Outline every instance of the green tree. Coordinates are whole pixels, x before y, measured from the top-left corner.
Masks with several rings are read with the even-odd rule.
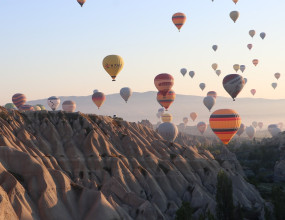
[[[277,220],[284,220],[285,218],[285,194],[282,190],[281,187],[277,186],[272,188],[272,202],[274,206],[274,211],[276,219]]]
[[[193,211],[191,207],[189,202],[182,202],[182,206],[176,211],[176,216],[175,220],[192,220],[192,215]]]
[[[217,184],[216,203],[217,201],[216,210],[217,218],[220,220],[233,220],[234,218],[234,214],[233,195],[232,182],[225,172],[221,170],[218,174],[217,177]]]

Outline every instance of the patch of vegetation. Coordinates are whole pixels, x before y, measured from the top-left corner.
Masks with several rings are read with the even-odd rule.
[[[193,211],[192,207],[191,207],[189,202],[182,202],[182,206],[176,211],[176,215],[175,220],[190,220],[194,219],[192,217]]]

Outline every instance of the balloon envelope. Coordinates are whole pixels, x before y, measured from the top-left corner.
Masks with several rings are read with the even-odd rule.
[[[262,32],[261,34],[260,32],[260,36],[263,40],[266,36],[266,33]]]
[[[189,75],[192,79],[195,75],[195,72],[194,71],[190,71],[189,74]]]
[[[21,105],[19,108],[20,111],[34,111],[34,107],[32,105],[28,105],[24,104],[26,105]]]
[[[92,100],[94,103],[98,108],[98,109],[102,106],[106,99],[105,95],[103,95],[105,94],[101,92],[97,92],[92,95]]]
[[[126,104],[128,100],[132,94],[132,90],[128,87],[125,87],[121,89],[120,92],[121,97],[125,100]]]
[[[186,72],[187,74],[187,69],[186,68],[182,68],[180,71],[183,76],[185,76]]]
[[[211,127],[213,131],[226,146],[237,132],[240,127],[241,123],[241,119],[237,112],[235,110],[229,109],[221,109],[214,112],[211,114],[209,122]]]
[[[251,89],[251,91],[250,91],[253,96],[255,95],[256,91],[255,89]]]
[[[268,126],[268,130],[272,137],[274,137],[278,135],[281,131],[281,129],[277,127],[279,126],[275,124],[272,124]]]
[[[239,12],[237,11],[233,11],[230,13],[230,17],[234,22],[235,23],[239,17]]]
[[[14,94],[12,98],[12,101],[17,108],[19,109],[22,104],[23,106],[26,102],[26,100],[27,100],[25,95],[20,93],[16,93],[18,94]]]
[[[271,84],[274,89],[276,89],[277,85],[277,83],[273,83]]]
[[[239,0],[234,0],[232,1],[236,4],[238,1]]]
[[[200,83],[199,86],[202,91],[205,89],[206,85],[205,83]]]
[[[239,64],[235,64],[234,63],[233,68],[236,72],[240,69],[240,65]]]
[[[259,62],[259,60],[258,59],[254,59],[252,62],[256,67]]]
[[[251,139],[255,136],[256,130],[253,126],[248,126],[250,127],[246,127],[245,131],[249,138]]]
[[[186,125],[188,122],[189,121],[187,117],[184,117],[183,119],[183,123]]]
[[[207,124],[204,122],[200,122],[197,124],[197,128],[202,135],[203,135],[207,128]]]
[[[257,128],[258,124],[256,121],[253,121],[252,124],[253,127],[256,128]]]
[[[158,128],[158,133],[166,140],[171,142],[175,140],[178,134],[178,130],[175,124],[174,124],[170,122],[163,122],[165,123],[161,123]]]
[[[15,110],[16,108],[16,106],[12,103],[7,103],[7,105],[6,103],[4,107],[7,109],[11,109]]]
[[[207,96],[211,96],[216,99],[217,97],[217,93],[214,91],[209,91],[207,94]]]
[[[192,112],[191,114],[190,112],[190,117],[193,121],[194,122],[197,117],[198,116],[196,112]]]
[[[115,81],[115,79],[122,69],[124,65],[124,63],[123,58],[118,55],[108,55],[110,56],[106,56],[103,60],[103,66],[106,72],[110,75],[113,80],[111,81]]]
[[[249,50],[251,50],[253,46],[252,44],[248,44],[247,46]]]
[[[157,93],[157,100],[159,104],[167,110],[174,101],[176,96],[175,92],[172,90],[171,90],[165,95],[167,96],[162,96],[164,95],[160,92]]]
[[[225,76],[223,80],[223,86],[224,88],[233,99],[234,100],[241,91],[243,88],[245,84],[245,82],[242,76],[237,74],[231,74],[226,76]]]
[[[240,127],[237,132],[237,135],[240,136],[244,133],[245,129],[245,125],[243,124],[241,124]]]
[[[218,64],[217,63],[213,63],[212,66],[212,68],[216,71],[218,67]]]
[[[76,104],[75,102],[70,100],[67,100],[62,103],[62,107],[63,111],[70,113],[74,112],[76,108]]]
[[[48,98],[47,103],[50,108],[54,111],[59,107],[60,103],[60,98],[56,96],[52,96]]]
[[[245,85],[247,82],[247,78],[244,78]]]
[[[77,0],[77,1],[81,6],[82,8],[83,5],[86,1],[87,0]]]
[[[162,74],[157,75],[154,80],[154,83],[159,92],[164,96],[169,92],[174,84],[174,77],[173,79],[172,75],[166,73],[162,73]]]
[[[171,122],[173,118],[171,114],[167,113],[163,113],[161,116],[161,120],[164,122]]]
[[[217,45],[213,45],[212,48],[215,52],[218,48],[218,46]]]
[[[240,65],[240,69],[242,73],[245,71],[246,67],[245,65]]]
[[[172,20],[174,24],[177,28],[179,30],[180,32],[180,30],[186,21],[186,15],[184,13],[178,12],[179,13],[175,13],[172,17]]]
[[[211,110],[214,105],[216,101],[216,99],[212,96],[206,96],[203,101],[204,105],[206,106],[209,111],[211,111]]]
[[[250,29],[249,34],[252,38],[254,37],[256,32],[254,31],[256,30],[251,30]]]
[[[219,76],[221,74],[221,70],[216,70],[216,74]]]
[[[279,73],[275,73],[274,75],[277,80],[280,78],[281,74]]]

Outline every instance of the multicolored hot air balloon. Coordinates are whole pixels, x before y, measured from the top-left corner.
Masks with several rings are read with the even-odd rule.
[[[254,37],[256,32],[254,31],[256,30],[251,30],[250,29],[249,34],[252,38]]]
[[[199,132],[203,135],[204,133],[207,129],[207,124],[204,122],[200,122],[197,124],[197,128]]]
[[[159,92],[164,96],[170,91],[174,84],[174,79],[172,75],[166,73],[162,73],[162,74],[157,75],[154,80],[154,83]]]
[[[216,74],[219,76],[221,74],[221,70],[216,70]]]
[[[200,83],[199,86],[202,91],[205,89],[206,85],[205,83]]]
[[[249,50],[251,50],[253,46],[252,44],[248,44],[247,46]]]
[[[259,60],[258,59],[254,59],[252,62],[256,67],[259,62]]]
[[[115,81],[115,79],[120,72],[123,68],[124,64],[123,58],[118,55],[108,55],[110,56],[106,56],[103,60],[103,63],[102,63],[105,70],[111,77],[113,80],[111,81]]]
[[[12,98],[12,101],[17,108],[19,109],[22,104],[23,106],[26,102],[26,100],[27,100],[25,95],[20,93],[16,93],[18,94],[14,94]]]
[[[186,15],[184,13],[178,12],[179,13],[175,13],[172,17],[172,20],[174,24],[177,28],[179,31],[180,33],[180,30],[186,21]]]
[[[185,76],[186,72],[187,74],[187,69],[186,68],[182,68],[180,71],[183,76]]]
[[[81,6],[82,7],[86,1],[87,0],[77,0],[77,1]]]
[[[16,106],[12,103],[6,103],[8,104],[4,104],[6,105],[4,106],[6,109],[15,110],[16,108]]]
[[[120,92],[121,97],[125,100],[126,104],[128,100],[132,94],[132,90],[128,87],[125,87],[121,89]]]
[[[281,74],[279,73],[275,73],[274,75],[277,80],[280,78]]]
[[[266,33],[262,32],[261,31],[260,36],[262,39],[262,40],[266,37]]]
[[[216,100],[217,96],[217,93],[214,91],[209,91],[207,94],[207,96],[211,96],[215,98]]]
[[[206,106],[209,111],[211,111],[212,107],[215,105],[216,99],[212,96],[206,96],[203,101],[204,105]]]
[[[190,117],[193,121],[194,122],[196,120],[197,116],[198,116],[196,112],[192,112],[191,114],[190,112]]]
[[[212,48],[215,52],[218,48],[218,46],[217,45],[213,45]]]
[[[256,91],[255,89],[251,89],[250,91],[253,96],[255,95]]]
[[[244,133],[245,129],[245,125],[243,124],[241,124],[240,127],[237,132],[237,135],[240,136]]]
[[[258,122],[258,126],[261,130],[263,127],[263,122]]]
[[[246,127],[245,131],[249,138],[252,139],[253,139],[254,135],[255,137],[256,129],[252,126],[248,126],[250,127]]]
[[[271,84],[274,89],[276,89],[277,85],[277,83],[273,83]]]
[[[172,116],[171,114],[167,113],[163,113],[161,116],[162,123],[163,122],[172,122],[173,117]]]
[[[245,71],[246,67],[245,65],[240,65],[240,69],[242,73]]]
[[[62,103],[62,107],[63,111],[70,113],[74,112],[76,108],[76,104],[75,102],[70,100],[67,100]]]
[[[213,63],[212,66],[213,70],[216,71],[218,67],[218,64],[217,63]]]
[[[166,109],[166,112],[170,106],[174,101],[176,96],[175,92],[172,90],[171,90],[165,95],[167,96],[162,96],[164,95],[160,92],[157,93],[157,100],[160,105]]]
[[[245,82],[242,76],[237,74],[230,74],[226,76],[225,76],[223,80],[223,86],[224,88],[233,99],[235,102],[235,99],[239,93],[240,93],[243,88],[245,84]]]
[[[28,105],[24,104],[26,105],[21,105],[19,108],[20,111],[34,111],[34,107],[32,105]]]
[[[209,119],[210,125],[213,131],[226,146],[237,132],[240,127],[241,123],[241,119],[239,115],[235,110],[229,109],[221,109],[214,112],[213,112]]]
[[[189,120],[188,121],[188,117],[184,117],[183,120],[184,125],[186,126]]]
[[[235,23],[239,17],[239,12],[237,11],[233,11],[230,13],[230,17],[234,22]]]
[[[49,97],[47,101],[48,106],[54,111],[59,107],[60,103],[60,98],[56,96],[51,96],[53,97]]]
[[[236,72],[240,69],[240,65],[239,64],[235,64],[234,63],[233,68]]]
[[[195,75],[195,72],[194,71],[190,71],[189,74],[189,75],[192,79]]]
[[[98,108],[99,110],[100,108],[104,102],[105,102],[106,98],[104,94],[105,93],[99,92],[97,92],[92,95],[92,100],[94,103]]]
[[[158,128],[158,133],[166,140],[172,142],[175,140],[178,134],[178,129],[176,125],[170,122],[165,122],[161,124],[160,124]]]

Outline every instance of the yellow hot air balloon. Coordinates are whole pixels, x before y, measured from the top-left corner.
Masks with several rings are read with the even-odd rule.
[[[163,115],[162,113],[161,120],[164,122],[172,122],[173,117],[172,116],[172,115],[168,113],[164,113]]]
[[[213,63],[212,66],[212,68],[216,71],[218,67],[218,64],[217,63]]]
[[[124,62],[122,58],[118,55],[108,55],[110,56],[106,56],[103,61],[103,66],[107,73],[111,76],[113,80],[111,81],[115,81],[116,76],[117,76],[122,69],[124,65]]]
[[[221,109],[212,113],[209,120],[210,124],[210,128],[211,127],[213,131],[225,145],[227,145],[240,128],[241,123],[241,119],[237,112],[231,109]]]
[[[234,66],[233,64],[233,67],[236,72],[240,69],[240,65],[239,64],[235,64]]]

